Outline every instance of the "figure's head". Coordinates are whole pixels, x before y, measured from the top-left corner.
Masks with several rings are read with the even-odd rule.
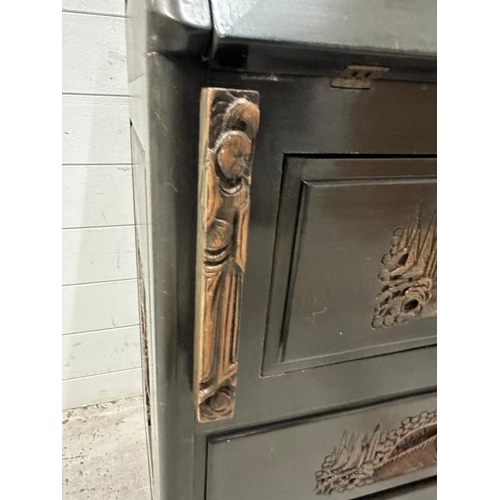
[[[249,161],[252,150],[252,142],[246,134],[238,131],[230,131],[224,135],[218,146],[217,153],[217,162],[225,178],[229,180],[235,180],[243,176]]]
[[[217,162],[220,169],[225,178],[230,181],[235,181],[244,176],[252,153],[252,142],[255,137],[258,128],[260,115],[258,107],[252,102],[244,98],[238,98],[226,110],[224,116],[222,129],[225,131],[220,138],[216,147]]]

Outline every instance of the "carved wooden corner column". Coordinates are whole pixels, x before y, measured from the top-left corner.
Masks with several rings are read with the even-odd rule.
[[[250,196],[251,173],[254,145],[259,123],[258,93],[254,91],[204,88],[201,95],[199,182],[198,205],[198,226],[194,380],[194,399],[198,421],[204,422],[230,418],[234,415],[242,286],[245,269]]]

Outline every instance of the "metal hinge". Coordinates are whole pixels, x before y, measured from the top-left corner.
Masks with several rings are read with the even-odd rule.
[[[389,68],[377,66],[350,65],[338,75],[331,79],[331,86],[333,87],[351,89],[369,89],[371,85],[371,81],[375,79],[379,79],[389,71]]]

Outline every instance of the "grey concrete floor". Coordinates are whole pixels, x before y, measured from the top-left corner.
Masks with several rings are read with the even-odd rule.
[[[63,499],[86,500],[150,500],[149,479],[148,475],[144,420],[142,398],[131,398],[126,400],[63,411]]]

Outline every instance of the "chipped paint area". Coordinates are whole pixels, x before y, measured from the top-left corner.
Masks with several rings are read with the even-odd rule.
[[[121,401],[89,406],[66,411],[62,414],[63,444],[62,457],[63,475],[63,499],[84,500],[88,499],[113,500],[150,500],[150,495],[147,462],[143,404],[141,398],[132,398]]]

